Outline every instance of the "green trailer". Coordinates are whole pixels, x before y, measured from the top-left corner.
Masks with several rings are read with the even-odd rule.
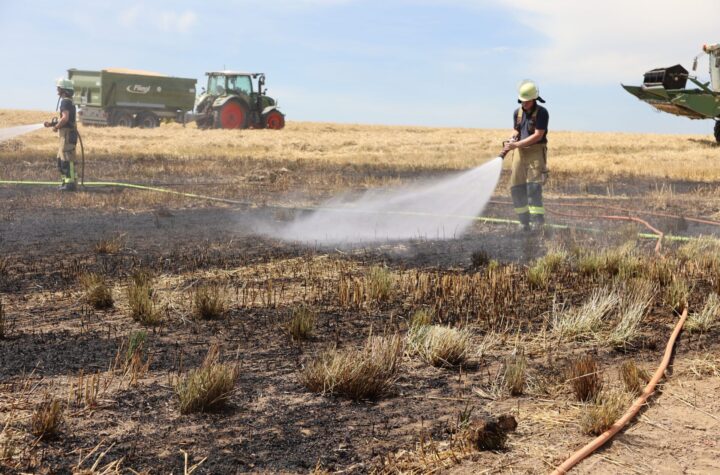
[[[635,86],[621,85],[626,91],[660,111],[694,119],[711,119],[715,121],[714,134],[716,141],[720,144],[720,44],[703,46],[703,52],[708,54],[710,66],[710,82],[704,83],[700,81],[680,65],[654,69],[645,73],[642,86]],[[697,88],[686,88],[688,80]],[[693,70],[697,69],[697,61],[694,61]]]
[[[150,72],[119,69],[104,69],[100,71],[69,69],[68,75],[75,87],[74,101],[78,108],[78,118],[83,125],[95,125],[151,128],[159,125],[161,119],[165,118],[183,121],[187,112],[193,111],[196,94],[196,79],[172,77]]]

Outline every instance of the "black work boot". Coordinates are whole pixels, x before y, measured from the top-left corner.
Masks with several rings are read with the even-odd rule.
[[[531,230],[530,225],[530,217],[529,213],[522,213],[518,214],[518,219],[520,223],[520,227],[521,231],[525,232],[529,232]]]

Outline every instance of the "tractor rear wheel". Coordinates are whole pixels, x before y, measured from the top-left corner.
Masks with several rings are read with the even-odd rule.
[[[124,112],[116,112],[113,122],[113,125],[121,127],[134,127],[134,121],[133,117],[130,113]]]
[[[220,110],[219,115],[219,127],[225,129],[241,129],[246,128],[248,119],[248,107],[238,101],[231,100],[224,104]]]
[[[714,128],[714,135],[717,143],[720,143],[720,119],[719,119],[717,120],[716,120]]]
[[[285,124],[285,120],[283,114],[276,110],[271,110],[265,117],[265,128],[277,130],[284,128]]]
[[[151,129],[159,126],[159,119],[154,113],[150,112],[144,112],[139,115],[137,119],[137,123],[138,127],[145,129]]]

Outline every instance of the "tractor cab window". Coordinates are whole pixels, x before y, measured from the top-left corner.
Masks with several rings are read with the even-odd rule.
[[[223,95],[225,92],[225,76],[210,76],[208,82],[207,93],[213,95]]]
[[[249,95],[252,93],[252,84],[249,76],[235,76],[233,77],[228,77],[228,82],[227,86],[229,91],[237,93],[243,93]]]

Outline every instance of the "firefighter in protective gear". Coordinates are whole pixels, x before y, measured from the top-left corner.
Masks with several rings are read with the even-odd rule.
[[[511,192],[514,209],[524,230],[529,230],[531,225],[540,229],[544,224],[544,210],[542,196],[542,187],[548,174],[547,165],[547,137],[549,118],[548,110],[538,104],[546,102],[539,96],[539,90],[534,82],[527,80],[520,83],[518,90],[518,102],[522,105],[513,113],[513,124],[514,132],[511,141],[506,144],[504,153],[517,149],[519,153],[513,156],[511,179]]]
[[[59,118],[44,123],[45,127],[52,127],[53,131],[58,133],[59,139],[59,148],[57,156],[58,168],[61,175],[62,182],[60,186],[60,190],[65,191],[76,191],[77,179],[75,168],[76,148],[78,137],[76,118],[76,108],[73,103],[74,85],[69,79],[59,78],[56,83],[59,100]]]

